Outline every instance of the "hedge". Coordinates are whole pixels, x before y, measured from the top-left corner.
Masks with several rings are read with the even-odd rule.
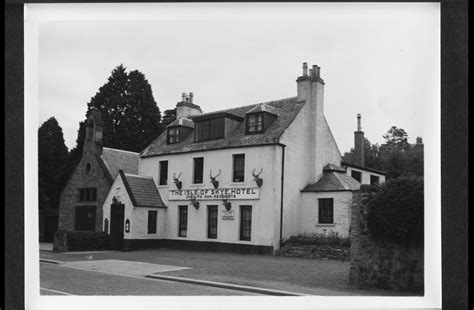
[[[103,232],[77,231],[66,231],[68,251],[77,251],[100,250],[105,250],[109,249],[110,237],[107,233]]]
[[[284,246],[288,244],[299,245],[326,245],[337,246],[350,247],[350,239],[341,237],[337,233],[323,234],[312,233],[310,234],[300,234],[292,236],[287,239],[282,240],[281,245]]]
[[[368,214],[367,223],[370,234],[374,237],[393,241],[400,244],[419,243],[423,242],[424,226],[424,181],[423,177],[401,177],[389,180],[379,188],[381,189],[371,197],[367,204],[368,208]]]

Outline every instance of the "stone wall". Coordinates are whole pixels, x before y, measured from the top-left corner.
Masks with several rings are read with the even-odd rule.
[[[424,253],[422,246],[410,245],[403,246],[395,243],[381,240],[377,240],[369,234],[367,227],[367,212],[366,203],[371,189],[362,187],[362,190],[354,194],[352,209],[351,234],[351,248],[350,257],[351,263],[349,279],[350,284],[362,289],[373,288],[378,288],[399,291],[407,291],[422,295],[424,290]]]
[[[302,245],[290,244],[282,247],[278,253],[278,255],[282,256],[293,257],[299,257],[315,259],[332,259],[344,261],[348,260],[350,257],[350,247],[329,245]]]

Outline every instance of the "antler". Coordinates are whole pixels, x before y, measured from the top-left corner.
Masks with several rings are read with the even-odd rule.
[[[258,176],[262,173],[263,169],[262,167],[260,171],[258,174],[255,174],[255,169],[253,169],[252,174],[254,177],[260,177]]]
[[[179,177],[176,177],[174,172],[173,177],[176,181],[177,180],[180,178],[181,174],[181,171],[178,176]]]
[[[212,170],[210,170],[210,178],[213,179],[217,178],[221,173],[221,169],[219,169],[219,171],[217,175],[213,177],[212,176]]]

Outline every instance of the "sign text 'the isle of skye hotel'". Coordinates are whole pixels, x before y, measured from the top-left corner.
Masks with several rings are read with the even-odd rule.
[[[207,189],[193,189],[171,190],[169,192],[169,200],[188,200],[192,199],[201,200],[211,200],[234,199],[259,199],[259,188],[242,188],[236,187],[234,188],[229,188]]]

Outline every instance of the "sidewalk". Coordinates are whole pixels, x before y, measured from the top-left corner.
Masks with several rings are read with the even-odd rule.
[[[379,290],[375,291],[357,290],[348,286],[348,279],[350,263],[331,260],[308,259],[262,255],[245,255],[230,253],[200,252],[165,249],[152,249],[148,250],[138,250],[130,252],[103,252],[70,254],[41,251],[40,256],[43,259],[68,262],[90,260],[117,260],[132,261],[155,264],[185,267],[192,268],[158,273],[162,276],[179,277],[184,279],[208,281],[238,285],[250,286],[313,295],[361,295],[398,296],[405,295],[397,292]]]

